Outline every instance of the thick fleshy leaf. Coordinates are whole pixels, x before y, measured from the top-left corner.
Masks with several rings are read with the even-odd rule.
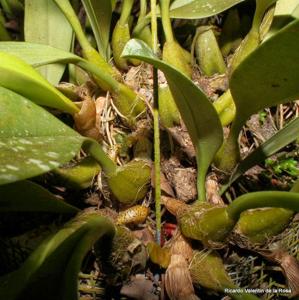
[[[275,12],[275,16],[291,16],[295,18],[299,18],[299,1],[297,0],[278,0],[276,5]]]
[[[234,182],[243,174],[252,167],[264,161],[268,157],[274,154],[290,143],[297,139],[299,136],[299,118],[297,118],[291,122],[279,131],[251,153],[242,161],[240,163],[236,169],[233,173],[228,184],[222,187],[221,191],[222,193]]]
[[[4,52],[18,57],[34,67],[37,67],[58,62],[59,63],[67,63],[71,62],[75,63],[83,59],[69,52],[62,50],[46,45],[24,42],[0,42],[0,52]]]
[[[4,88],[0,87],[0,185],[17,181],[35,176],[46,172],[58,167],[58,166],[71,160],[79,150],[84,140],[84,138],[43,109],[32,102],[13,92]]]
[[[107,244],[107,238],[112,239],[114,235],[114,226],[108,219],[97,214],[84,214],[78,216],[67,224],[59,231],[46,239],[39,246],[29,257],[20,269],[12,273],[10,273],[0,278],[0,293],[3,298],[13,300],[20,299],[20,294],[22,299],[29,299],[34,300],[43,299],[48,300],[57,299],[61,300],[66,299],[78,299],[78,274],[80,270],[83,259],[95,242],[101,243],[101,239],[104,237]]]
[[[96,40],[98,50],[104,58],[109,59],[109,40],[110,28],[112,13],[112,5],[111,1],[103,0],[82,0],[84,7],[92,27],[93,32]]]
[[[76,213],[80,210],[66,203],[62,200],[58,198],[47,190],[35,183],[28,181],[21,181],[13,183],[0,186],[0,213],[5,212],[25,212],[29,212],[36,211],[41,212],[70,213]]]
[[[298,99],[299,95],[299,87],[297,78],[299,74],[299,20],[295,20],[286,26],[264,42],[258,48],[245,58],[232,74],[230,81],[230,88],[236,107],[236,116],[226,143],[220,156],[220,161],[219,168],[231,171],[239,160],[238,147],[237,143],[240,130],[248,118],[255,113],[265,108],[292,101]]]
[[[13,55],[4,52],[0,52],[0,86],[10,89],[28,98],[38,104],[58,109],[73,114],[79,111],[75,104],[55,88],[33,68],[24,61]]]
[[[299,18],[299,1],[297,0],[278,0],[276,4],[276,5],[272,22],[270,29],[265,38],[266,40],[275,34],[285,26],[294,20]]]
[[[33,0],[25,0],[25,14],[24,29],[25,41],[29,42],[49,45],[58,48],[69,51],[71,47],[73,33],[72,28],[63,14],[52,0],[41,0],[37,1]],[[51,83],[54,85],[58,84],[65,70],[65,65],[61,64],[56,64],[54,65],[50,65],[39,68],[40,73]],[[38,27],[36,20],[39,20]]]
[[[209,17],[220,13],[240,3],[245,1],[243,0],[221,0],[223,1],[215,0],[208,0],[210,1],[202,0],[175,0],[170,7],[170,17],[172,18],[193,19],[197,19]]]
[[[270,107],[281,103],[285,103],[297,99],[299,95],[299,87],[297,83],[297,78],[299,74],[299,21],[293,21],[274,36],[265,42],[245,59],[237,68],[232,75],[230,82],[230,87],[233,98],[236,104],[237,114],[235,122],[241,125],[253,114],[266,107]]]
[[[136,58],[151,64],[160,69],[164,72],[174,99],[185,123],[197,152],[198,174],[198,186],[201,199],[205,199],[205,177],[207,170],[213,159],[216,152],[222,144],[223,136],[222,127],[216,111],[206,96],[193,82],[180,72],[164,62],[160,60],[155,56],[150,48],[142,41],[132,39],[126,46],[122,55],[132,58]]]
[[[22,43],[19,47],[18,43],[0,43],[0,47],[4,50],[2,51],[10,54],[12,52],[34,66],[50,63],[58,62],[65,63],[73,63],[88,72],[94,75],[95,78],[100,80],[113,95],[114,103],[120,113],[125,117],[127,122],[130,126],[134,126],[136,119],[142,115],[145,112],[146,106],[142,98],[129,87],[119,82],[108,73],[104,71],[95,64],[87,61],[84,59],[71,53],[48,46],[42,45]],[[15,89],[16,87],[3,75],[6,80],[6,84]],[[36,87],[33,89],[25,89],[26,92],[30,91],[36,94]],[[41,104],[39,99],[37,103]],[[16,49],[13,48],[16,44]],[[0,74],[0,81],[1,79],[1,72]],[[53,86],[51,88],[55,90]]]

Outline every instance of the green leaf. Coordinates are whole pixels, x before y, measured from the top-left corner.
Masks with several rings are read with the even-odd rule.
[[[71,160],[80,149],[83,142],[84,138],[43,109],[32,102],[13,92],[4,88],[0,87],[0,185],[17,181],[32,177],[49,171]]]
[[[222,187],[221,192],[222,193],[234,182],[243,174],[248,170],[254,166],[264,161],[268,157],[274,154],[281,149],[298,138],[299,134],[298,127],[299,129],[299,118],[292,121],[282,129],[275,134],[251,153],[243,160],[240,163],[232,174],[228,184]]]
[[[9,53],[13,52],[18,56],[34,65],[39,65],[56,62],[67,63],[73,63],[95,76],[95,78],[100,79],[106,86],[113,96],[114,103],[118,110],[126,119],[127,124],[133,127],[136,122],[136,118],[140,117],[145,112],[146,106],[142,98],[129,87],[119,82],[108,73],[104,71],[96,65],[68,52],[44,45],[22,43],[12,43],[4,42],[0,44],[0,48],[5,52]],[[3,75],[7,82],[13,86],[6,76]],[[32,88],[33,93],[37,91]],[[0,86],[1,84],[1,74],[0,76]],[[52,86],[51,88],[56,91]]]
[[[298,12],[299,5],[299,1],[297,0],[278,0],[276,5],[275,12],[275,16],[291,16],[295,18],[299,18],[299,10]]]
[[[25,41],[34,43],[45,44],[68,51],[69,51],[71,47],[73,31],[69,23],[61,11],[52,0],[41,0],[37,1],[33,0],[25,0],[25,14],[24,29]],[[54,85],[58,84],[65,70],[65,65],[61,64],[56,64],[39,68],[40,73],[51,83]],[[39,20],[38,26],[36,20]]]
[[[285,26],[294,20],[299,18],[299,1],[297,0],[278,0],[275,8],[273,20],[269,31],[267,35],[266,34],[266,39],[269,38],[275,34]]]
[[[273,106],[281,103],[285,103],[296,99],[299,95],[299,87],[297,83],[297,79],[299,72],[299,21],[294,21],[280,31],[274,36],[265,42],[242,62],[233,73],[230,82],[230,87],[233,98],[236,104],[237,114],[235,122],[240,126],[253,114],[264,108]]]
[[[56,89],[33,68],[22,60],[17,57],[7,53],[0,52],[0,85],[8,89],[10,89],[30,99],[38,104],[55,108],[73,114],[79,111],[75,104]]]
[[[62,50],[46,45],[24,42],[0,42],[0,52],[4,52],[15,56],[23,60],[28,64],[32,65],[33,67],[37,67],[49,64],[58,63],[67,63],[71,62],[75,63],[83,59],[69,52]]]
[[[83,214],[78,216],[67,224],[60,230],[56,234],[52,235],[42,242],[38,248],[32,253],[19,270],[0,278],[0,295],[6,299],[14,300],[22,298],[34,300],[41,299],[50,300],[55,299],[59,300],[70,299],[78,299],[78,275],[84,258],[95,242],[99,241],[99,244],[104,237],[107,244],[107,238],[112,239],[114,235],[114,226],[108,219],[97,214]]]
[[[92,27],[93,32],[97,43],[98,50],[104,58],[109,59],[109,51],[110,53],[109,42],[110,28],[112,13],[112,6],[111,1],[103,0],[82,0],[84,7]]]
[[[204,18],[216,15],[240,3],[245,1],[243,0],[225,0],[221,1],[217,0],[208,0],[210,1],[202,0],[175,0],[170,7],[170,17],[172,18],[193,19],[197,19]]]
[[[152,51],[144,42],[132,39],[127,44],[122,55],[132,58],[136,58],[151,64],[160,69],[164,72],[174,99],[185,123],[197,152],[198,174],[198,190],[201,199],[205,199],[205,177],[207,170],[213,159],[215,154],[221,145],[223,140],[223,136],[222,127],[216,111],[213,106],[205,95],[193,82],[180,72],[164,62],[160,60],[154,55]]]
[[[69,188],[77,190],[88,188],[94,182],[95,176],[99,173],[101,169],[99,165],[96,160],[89,156],[87,156],[75,165],[70,167],[58,168],[53,171],[55,174],[59,183]]]
[[[299,73],[299,20],[295,20],[286,26],[277,33],[263,43],[254,51],[243,60],[241,64],[236,68],[231,77],[230,84],[230,88],[236,107],[236,116],[231,129],[230,134],[222,150],[219,168],[229,171],[233,169],[239,159],[238,143],[237,143],[240,130],[248,118],[255,113],[265,108],[292,101],[298,99],[299,93],[299,86],[297,80]]]
[[[35,183],[28,181],[22,181],[13,183],[0,186],[0,213],[5,212],[10,212],[15,211],[19,212],[30,211],[46,212],[65,213],[76,213],[80,210],[66,203],[62,200],[58,198],[47,190],[40,186]]]

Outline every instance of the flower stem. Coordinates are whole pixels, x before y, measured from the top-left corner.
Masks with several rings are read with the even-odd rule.
[[[120,78],[120,74],[108,63],[102,55],[93,48],[85,35],[78,18],[72,6],[68,0],[54,0],[57,5],[61,10],[65,16],[68,20],[74,31],[81,47],[82,47],[82,53],[83,57],[89,61],[94,64],[104,72],[108,73],[117,79]],[[107,90],[107,86],[100,81],[97,81],[98,85],[104,90]]]
[[[156,240],[159,246],[161,241],[161,197],[160,174],[161,170],[160,169],[160,135],[159,120],[158,97],[158,76],[157,69],[153,67],[153,96],[154,102],[153,115],[154,121],[153,119],[154,125],[154,155],[155,189],[155,202],[156,224]],[[151,17],[152,41],[152,47],[155,54],[157,54],[158,50],[157,24],[156,7],[156,0],[151,0],[151,9],[152,13]]]
[[[68,0],[54,0],[54,1],[61,10],[71,25],[82,48],[84,49],[92,47],[85,35],[82,28],[80,23],[71,5]]]
[[[120,20],[119,18],[119,23],[122,27],[123,26],[128,23],[128,19],[129,19],[134,2],[134,0],[124,0],[122,6]]]
[[[165,36],[167,42],[171,42],[174,41],[174,37],[171,25],[171,21],[170,19],[169,12],[170,0],[160,0],[161,12],[162,19],[162,23],[163,29]]]

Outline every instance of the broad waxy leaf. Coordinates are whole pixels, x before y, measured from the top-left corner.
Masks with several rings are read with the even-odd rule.
[[[266,39],[269,38],[275,34],[285,26],[292,21],[299,18],[299,1],[297,0],[278,0],[275,9],[273,19],[270,30],[266,36]]]
[[[299,137],[299,118],[297,118],[291,122],[282,129],[275,134],[259,147],[247,156],[244,160],[240,162],[236,169],[233,173],[228,184],[222,187],[221,192],[222,193],[235,181],[243,174],[252,167],[260,163],[270,156],[274,154],[281,149]]]
[[[218,167],[227,171],[231,171],[236,165],[239,159],[238,138],[240,130],[248,118],[255,113],[265,108],[292,101],[299,98],[299,86],[297,83],[297,78],[299,74],[299,20],[295,20],[286,26],[277,33],[263,43],[243,60],[233,72],[230,81],[230,88],[236,107],[236,116],[231,128],[229,136],[221,151]]]
[[[32,102],[13,92],[4,88],[0,87],[0,185],[17,181],[35,176],[47,172],[72,159],[80,149],[83,142],[84,138],[43,109]]]
[[[14,211],[21,212],[36,211],[40,212],[45,211],[45,212],[66,213],[76,213],[80,210],[68,204],[59,199],[54,195],[44,188],[35,183],[28,181],[20,181],[17,182],[0,186],[0,212],[10,212]]]
[[[44,64],[57,62],[66,63],[73,63],[92,74],[103,83],[105,84],[107,88],[113,95],[115,105],[122,115],[126,116],[127,122],[130,126],[135,124],[137,118],[142,115],[145,111],[146,106],[142,98],[129,87],[119,82],[108,73],[104,71],[96,65],[85,60],[80,57],[59,49],[44,45],[22,43],[22,45],[16,45],[19,43],[0,43],[1,49],[9,54],[11,50],[24,60],[27,61],[36,66]],[[15,44],[17,49],[13,49]],[[33,53],[37,56],[35,59]],[[44,54],[42,50],[46,51]],[[0,77],[0,84],[1,82],[1,75]],[[52,88],[56,91],[52,86]]]
[[[80,270],[83,259],[95,242],[100,241],[104,237],[112,239],[114,235],[114,226],[108,219],[97,214],[88,214],[78,216],[67,224],[60,230],[56,233],[45,239],[29,257],[19,270],[8,274],[0,278],[0,293],[3,298],[13,300],[20,299],[20,294],[22,299],[29,299],[34,300],[41,299],[50,300],[55,299],[60,300],[69,299],[78,300],[78,274]]]
[[[82,0],[84,7],[92,27],[93,32],[96,40],[98,50],[104,58],[109,59],[109,51],[110,53],[109,44],[109,40],[110,28],[112,13],[112,5],[111,1],[103,0]]]
[[[299,18],[299,1],[297,0],[278,0],[276,5],[275,12],[275,16],[291,16],[297,18]]]
[[[71,62],[75,63],[83,59],[75,55],[70,52],[65,51],[46,45],[24,42],[0,42],[0,52],[4,52],[15,56],[23,60],[34,67],[37,67],[58,62],[59,63],[66,63]]]
[[[0,86],[10,89],[28,98],[38,104],[55,108],[73,114],[79,111],[75,104],[56,89],[33,68],[22,60],[15,56],[4,52],[0,52]]]
[[[230,87],[233,98],[235,102],[237,111],[234,126],[240,129],[246,120],[253,114],[264,108],[291,101],[297,99],[299,95],[299,87],[297,82],[297,78],[299,74],[299,21],[294,21],[281,30],[274,36],[263,43],[242,62],[233,73],[230,82]]]
[[[198,174],[198,185],[200,197],[203,199],[205,198],[205,176],[208,168],[215,154],[221,145],[223,140],[223,136],[222,127],[217,114],[213,106],[203,92],[189,79],[184,75],[169,65],[157,58],[149,47],[143,41],[131,39],[127,44],[122,55],[132,58],[136,58],[151,64],[160,69],[164,72],[174,99],[185,123],[197,152]]]
[[[25,0],[25,14],[24,29],[25,41],[35,43],[44,44],[65,50],[65,51],[69,51],[71,47],[73,33],[72,28],[63,14],[57,6],[52,0]],[[61,64],[57,64],[53,65],[50,65],[39,68],[40,73],[51,83],[54,85],[58,84],[65,70],[65,65]],[[38,26],[37,24],[37,20],[39,20]]]
[[[170,17],[172,18],[193,19],[197,19],[209,17],[220,13],[234,6],[239,3],[244,2],[244,0],[221,0],[223,1],[215,0],[208,0],[210,1],[202,0],[174,0],[170,7]]]

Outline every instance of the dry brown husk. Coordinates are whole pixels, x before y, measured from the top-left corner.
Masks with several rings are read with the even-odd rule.
[[[125,210],[120,212],[117,218],[116,223],[119,225],[136,224],[140,224],[144,223],[146,219],[149,214],[150,210],[148,207],[141,205],[135,205]]]
[[[193,250],[190,244],[187,240],[181,233],[180,231],[177,231],[171,242],[171,246],[170,251],[171,255],[182,255],[185,259],[189,264],[193,256]]]
[[[178,216],[179,214],[187,209],[188,209],[188,205],[181,201],[171,197],[163,196],[162,196],[161,200],[164,205],[169,212],[175,216]]]
[[[90,97],[86,97],[83,102],[82,102],[80,111],[74,115],[75,126],[77,131],[84,136],[95,139],[96,140],[100,140],[101,138],[101,134],[97,125],[97,113],[95,101],[93,101]]]
[[[292,293],[291,295],[292,297],[299,296],[299,262],[292,256],[287,252],[282,250],[270,251],[261,251],[263,250],[257,252],[259,253],[269,260],[279,264],[286,278],[288,287],[291,289]]]
[[[171,261],[166,271],[165,278],[165,287],[168,295],[171,300],[187,300],[185,299],[193,300],[197,300],[199,299],[195,294],[190,273],[188,269],[188,265],[184,257],[176,254],[171,256]]]

